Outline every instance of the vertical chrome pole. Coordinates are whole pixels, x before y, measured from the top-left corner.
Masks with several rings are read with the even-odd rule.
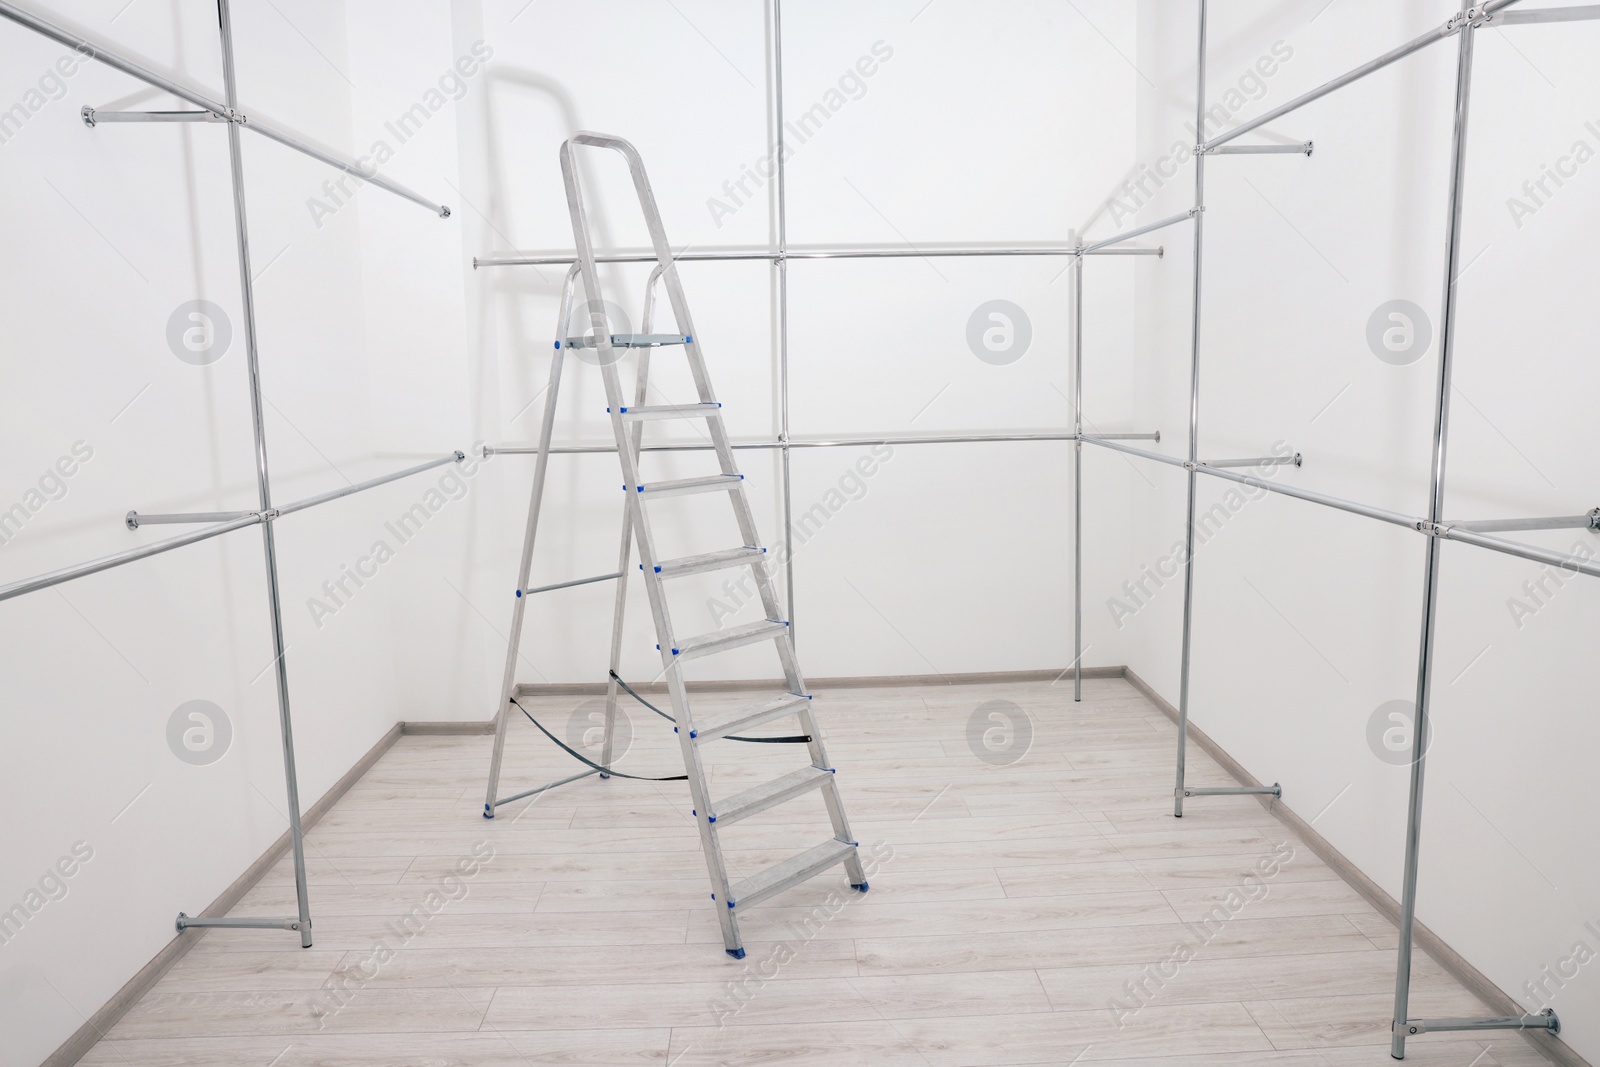
[[[1431,535],[1427,540],[1425,578],[1403,880],[1402,888],[1391,1056],[1402,1060],[1405,1050],[1418,878],[1421,822],[1440,567],[1441,539]],[[1429,518],[1434,525],[1442,522],[1457,310],[1466,144],[1475,30],[1468,25],[1460,32],[1455,110],[1452,137],[1452,166],[1448,208],[1445,291],[1440,334],[1440,352],[1436,392]]]
[[[261,524],[263,540],[285,774],[286,794],[298,907],[299,930],[303,948],[313,945],[286,663],[286,655],[276,554],[274,521],[270,518]],[[260,509],[269,516],[273,514],[259,370],[258,347],[240,130],[237,122],[227,123],[245,342]],[[238,106],[234,48],[228,0],[217,0],[226,103],[231,112]]]
[[[1073,346],[1074,356],[1074,432],[1080,437],[1074,441],[1074,486],[1073,509],[1074,535],[1074,701],[1082,701],[1082,662],[1083,654],[1082,631],[1082,457],[1083,408],[1082,401],[1083,377],[1083,274],[1085,262],[1081,239],[1078,243],[1079,252],[1076,258],[1073,308],[1074,324]]]
[[[773,71],[777,157],[776,168],[778,255],[776,262],[778,287],[779,376],[782,514],[786,599],[791,643],[795,642],[795,592],[791,519],[792,513],[792,492],[790,452],[789,326],[787,262],[786,177],[786,140],[784,131],[781,0],[773,0]]]
[[[1187,503],[1185,537],[1185,568],[1177,759],[1174,816],[1182,818],[1185,783],[1187,730],[1189,711],[1194,587],[1194,564],[1197,476],[1192,466],[1187,473]],[[1198,453],[1199,369],[1201,333],[1205,155],[1196,148],[1195,205],[1198,209],[1194,216],[1193,310],[1192,323],[1191,378],[1188,461],[1196,464]],[[1197,57],[1197,96],[1195,133],[1197,144],[1205,142],[1206,109],[1207,0],[1200,0]]]

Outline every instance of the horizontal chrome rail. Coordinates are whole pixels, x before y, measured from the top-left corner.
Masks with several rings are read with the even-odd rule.
[[[371,479],[279,507],[277,511],[279,516],[290,514],[421,473],[452,463],[459,463],[465,460],[465,453],[458,450],[447,455],[401,471]]]
[[[1600,577],[1600,562],[1489,536],[1451,524],[1432,524],[1426,519],[1364,504],[1200,463],[1191,465],[1185,460],[1085,435],[1082,439],[1105,448],[1182,469],[1186,469],[1369,518],[1422,533],[1561,568],[1568,572]]]
[[[1558,8],[1546,8],[1517,11],[1494,16],[1489,20],[1494,26],[1515,25],[1542,24],[1600,19],[1600,6],[1589,6]]]
[[[84,105],[80,113],[86,126],[93,127],[105,123],[148,123],[227,122],[226,117],[211,111],[103,111]]]
[[[125,517],[125,524],[129,530],[136,530],[142,526],[168,524],[196,524],[221,523],[259,514],[255,511],[249,511],[149,514],[142,514],[130,510]]]
[[[445,457],[398,472],[378,477],[281,507],[268,514],[251,511],[236,512],[146,515],[129,512],[125,522],[129,529],[160,522],[171,523],[205,522],[217,516],[232,516],[225,521],[184,534],[0,587],[0,602],[157,555],[341,498],[450,463],[464,461],[465,453],[458,451]]]
[[[1541,1013],[1533,1015],[1469,1018],[1448,1018],[1407,1020],[1406,1031],[1410,1036],[1433,1032],[1469,1032],[1507,1030],[1541,1030],[1558,1035],[1561,1029],[1560,1022],[1553,1009],[1546,1009]]]
[[[792,248],[783,251],[759,249],[685,250],[672,256],[675,262],[776,262],[800,260],[995,257],[1055,257],[1085,254],[1164,256],[1164,249],[1159,246],[1080,251],[1077,246],[1009,246],[918,248],[907,246],[886,246],[877,248],[798,249]],[[559,266],[575,264],[577,258],[573,253],[549,252],[523,255],[487,255],[473,258],[473,268],[516,266]],[[595,256],[596,263],[657,263],[654,251],[622,251]],[[1130,239],[1126,235],[1112,242]]]
[[[1299,467],[1303,465],[1303,455],[1297,452],[1291,455],[1283,456],[1277,455],[1261,457],[1202,461],[1203,465],[1214,468],[1230,468],[1276,466],[1292,466]]]
[[[876,445],[1066,441],[1076,440],[1078,435],[1068,432],[1042,432],[1038,433],[925,435],[899,437],[888,435],[827,439],[808,439],[735,441],[729,446],[736,450],[776,450],[865,446]],[[550,455],[615,453],[615,444],[552,445]],[[483,455],[537,455],[540,450],[537,444],[484,445]],[[642,452],[683,452],[710,451],[714,447],[709,443],[643,445]],[[1101,439],[1151,440],[1159,443],[1160,435],[1158,431],[1150,433],[1135,433],[1099,435]]]
[[[1313,142],[1307,141],[1299,144],[1233,145],[1221,145],[1207,153],[1212,155],[1302,154],[1308,157],[1313,154],[1314,146]]]
[[[1463,521],[1451,521],[1446,524],[1453,529],[1481,532],[1541,530],[1577,528],[1581,529],[1600,530],[1600,507],[1582,515],[1533,518]]]
[[[260,514],[252,513],[244,517],[208,527],[35,577],[0,586],[0,602],[157,555],[263,522]]]

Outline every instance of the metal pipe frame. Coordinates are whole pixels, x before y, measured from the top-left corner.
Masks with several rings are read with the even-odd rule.
[[[1184,799],[1190,795],[1185,788],[1191,666],[1194,587],[1194,558],[1197,487],[1196,471],[1198,456],[1201,324],[1202,320],[1202,280],[1206,151],[1196,151],[1194,159],[1195,170],[1192,304],[1189,414],[1187,458],[1185,539],[1181,650],[1176,761],[1176,780],[1174,790],[1174,817],[1183,818]],[[1206,95],[1208,0],[1198,0],[1196,96],[1196,132],[1203,138],[1206,127]]]
[[[854,259],[894,259],[1042,257],[1076,256],[1082,254],[1107,255],[1164,256],[1164,248],[1158,246],[1110,247],[1080,251],[1077,246],[1004,246],[924,248],[901,246],[851,248],[763,250],[757,249],[685,250],[673,255],[674,262],[722,262]],[[552,252],[526,255],[487,255],[473,258],[473,268],[525,266],[566,266],[577,262],[573,253]],[[596,256],[596,263],[655,263],[654,252],[620,251]],[[1126,241],[1130,236],[1125,235],[1112,241]]]
[[[1498,553],[1562,568],[1570,573],[1600,577],[1600,562],[1586,560],[1580,557],[1485,535],[1448,522],[1435,524],[1426,518],[1393,511],[1334,496],[1269,481],[1262,478],[1201,463],[1194,465],[1195,472],[1382,522],[1435,538],[1469,544]],[[1120,444],[1097,435],[1083,435],[1081,440],[1104,448],[1176,468],[1187,469],[1190,465],[1180,458]]]
[[[1462,11],[1444,25],[1260,117],[1196,146],[1196,211],[1204,211],[1205,157],[1225,153],[1223,144],[1447,37],[1459,36],[1440,354],[1436,388],[1429,514],[1420,518],[1284,485],[1227,469],[1235,466],[1300,464],[1300,457],[1201,463],[1197,457],[1203,242],[1203,223],[1196,215],[1189,451],[1187,461],[1089,436],[1078,437],[1108,449],[1183,468],[1188,475],[1182,660],[1180,681],[1178,774],[1174,814],[1181,817],[1183,797],[1264,793],[1281,795],[1281,787],[1185,788],[1184,777],[1193,616],[1193,567],[1197,474],[1205,474],[1411,529],[1428,537],[1411,768],[1391,1050],[1393,1058],[1404,1059],[1406,1038],[1430,1032],[1538,1029],[1559,1034],[1561,1022],[1551,1009],[1537,1015],[1428,1020],[1408,1018],[1411,967],[1414,945],[1427,729],[1432,689],[1442,540],[1451,540],[1600,577],[1600,567],[1578,557],[1490,537],[1487,531],[1575,528],[1600,529],[1600,508],[1582,516],[1452,522],[1444,521],[1446,465],[1459,292],[1466,143],[1476,31],[1518,0],[1495,0],[1476,6],[1465,0]],[[1197,137],[1205,130],[1205,77],[1207,53],[1207,0],[1199,0],[1197,71]],[[1525,19],[1502,16],[1500,22],[1563,21],[1568,12],[1529,12]],[[1600,7],[1573,16],[1600,19]]]
[[[1404,862],[1401,892],[1395,993],[1390,1054],[1396,1059],[1404,1059],[1409,1020],[1409,1002],[1420,854],[1421,821],[1431,705],[1441,556],[1440,538],[1431,538],[1427,542],[1422,611]],[[1429,518],[1431,528],[1442,522],[1445,503],[1445,484],[1458,299],[1464,177],[1475,35],[1469,18],[1465,18],[1465,32],[1460,32],[1451,145],[1451,176],[1448,201],[1443,308],[1441,316],[1439,360],[1434,401],[1435,420],[1431,460]]]
[[[261,523],[282,746],[291,851],[293,856],[299,932],[303,949],[313,944],[295,754],[274,523]],[[227,130],[251,417],[260,510],[265,516],[273,513],[260,370],[240,123],[230,122]],[[217,0],[226,98],[230,111],[237,105],[237,80],[229,0]]]
[[[466,454],[459,450],[444,457],[397,472],[370,479],[286,505],[266,514],[254,511],[150,514],[128,511],[124,524],[131,530],[136,530],[143,526],[165,524],[223,523],[249,516],[259,516],[269,521],[439,467],[448,463],[465,461]]]
[[[146,545],[8,584],[0,587],[0,602],[8,600],[161,554],[260,523],[263,519],[258,513],[250,512],[237,519]]]
[[[1498,1030],[1544,1030],[1554,1034],[1560,1034],[1560,1022],[1553,1010],[1548,1008],[1538,1014],[1479,1018],[1444,1018],[1432,1020],[1412,1020],[1407,1025],[1408,1034],[1412,1036],[1433,1032],[1468,1032]]]
[[[1202,154],[1211,154],[1218,147],[1254,130],[1436,43],[1462,32],[1466,28],[1482,22],[1520,0],[1490,0],[1476,7],[1466,7],[1460,14],[1453,16],[1441,26],[1425,33],[1371,61],[1258,117],[1204,142],[1199,147]],[[1197,129],[1204,130],[1203,122]]]
[[[86,126],[92,128],[102,123],[174,123],[197,122],[226,122],[226,119],[211,111],[103,111],[84,105],[80,113]]]
[[[143,514],[130,510],[125,517],[125,525],[130,530],[136,530],[142,526],[168,524],[176,525],[193,524],[223,523],[258,514],[252,511]]]
[[[298,932],[302,929],[300,921],[293,919],[282,920],[220,917],[192,917],[180,911],[175,922],[175,929],[180,933],[187,929],[196,928],[267,929],[279,929]]]
[[[1288,466],[1301,467],[1303,463],[1303,455],[1297,452],[1290,456],[1271,456],[1248,458],[1203,461],[1204,466],[1216,468],[1262,467],[1273,466]]]
[[[1070,441],[1079,439],[1160,441],[1160,432],[1095,435],[1081,435],[1068,431],[1046,431],[1033,433],[960,434],[903,436],[884,435],[821,439],[791,439],[786,442],[776,440],[736,441],[729,446],[735,450],[766,450],[853,447],[881,444],[896,445],[923,444]],[[505,444],[483,446],[482,453],[485,457],[496,455],[581,454],[607,454],[616,452],[615,444],[571,445]],[[685,452],[708,451],[714,446],[701,443],[642,445],[642,452]]]
[[[285,505],[277,509],[277,516],[281,517],[362,492],[369,489],[417,475],[451,463],[459,464],[467,458],[465,452],[458,450],[444,456],[391,474],[383,475]]]
[[[1488,23],[1497,26],[1543,24],[1600,19],[1600,6],[1588,6],[1552,9],[1539,9],[1508,12],[1491,16]]]
[[[271,513],[251,511],[149,515],[129,512],[125,522],[129,529],[158,524],[215,523],[203,529],[5,585],[0,587],[0,602],[145,559],[260,523],[274,521],[279,517],[421,472],[465,456],[461,451],[443,459],[288,505]]]
[[[772,71],[776,164],[775,185],[778,258],[774,264],[778,294],[778,381],[782,532],[785,586],[784,606],[789,624],[791,648],[797,648],[798,636],[793,555],[791,450],[788,446],[791,435],[790,414],[788,252],[787,216],[787,159],[784,111],[782,0],[772,0]]]
[[[226,101],[219,101],[157,73],[37,16],[6,0],[0,0],[0,16],[154,87],[162,90],[205,110],[231,126],[248,128],[265,137],[429,209],[445,219],[451,215],[450,209],[427,198],[359,163],[308,143],[258,118],[249,117],[239,109],[236,97],[226,94]],[[196,119],[168,119],[110,118],[103,114],[88,112],[85,117],[95,114],[95,122],[102,121],[203,121]]]
[[[1309,156],[1313,154],[1314,144],[1311,140],[1298,144],[1272,145],[1223,145],[1211,150],[1207,154],[1218,155],[1291,154]]]
[[[1072,343],[1074,443],[1073,510],[1074,591],[1073,640],[1074,702],[1082,702],[1082,662],[1084,653],[1082,631],[1082,563],[1083,383],[1084,258],[1080,252],[1074,263]]]
[[[1465,521],[1452,521],[1447,524],[1453,529],[1480,532],[1543,530],[1573,528],[1600,530],[1600,507],[1582,515],[1541,518],[1509,519]]]
[[[354,163],[303,142],[259,120],[251,120],[239,110],[234,46],[229,0],[217,0],[218,29],[224,79],[224,100],[219,102],[89,42],[6,1],[0,0],[0,16],[201,108],[202,112],[98,112],[86,106],[80,113],[89,127],[101,122],[178,122],[221,121],[227,123],[230,168],[259,509],[245,512],[145,515],[129,512],[124,522],[132,530],[143,524],[219,522],[185,534],[0,587],[0,602],[256,525],[261,526],[279,712],[288,817],[296,883],[297,917],[289,919],[191,917],[180,911],[175,928],[246,928],[283,929],[299,933],[303,948],[313,944],[290,704],[274,525],[282,514],[304,509],[451,462],[465,460],[463,452],[305,500],[281,510],[273,509],[265,432],[240,128],[246,128],[449,217],[449,210]]]

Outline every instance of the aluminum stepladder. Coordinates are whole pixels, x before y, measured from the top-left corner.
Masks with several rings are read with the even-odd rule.
[[[724,423],[708,377],[677,269],[640,155],[626,139],[582,131],[561,145],[560,159],[578,256],[565,281],[513,614],[484,813],[490,819],[497,806],[601,772],[594,769],[509,797],[497,798],[507,720],[515,708],[515,674],[532,560],[565,350],[594,348],[601,371],[624,481],[625,508],[617,574],[546,586],[544,590],[615,577],[617,587],[601,766],[611,767],[630,547],[637,545],[698,829],[726,951],[737,959],[745,956],[738,925],[739,911],[842,863],[853,888],[865,893],[868,885],[793,648],[789,624],[783,620]],[[612,334],[601,311],[586,336],[569,336],[575,285],[580,276],[591,308],[604,306],[588,219],[574,162],[574,145],[614,149],[626,158],[658,262],[646,287],[640,334]],[[821,792],[833,831],[832,838],[740,881],[731,880],[718,835],[729,825],[814,790]],[[806,736],[810,765],[723,799],[710,797],[700,747],[789,716],[797,719]],[[738,709],[695,719],[686,690],[685,666],[691,660],[771,640],[784,674],[785,691]],[[665,586],[676,577],[749,566],[764,610],[764,620],[688,638],[675,635]],[[727,493],[742,543],[739,547],[674,559],[660,559],[651,534],[647,505],[653,500],[704,493]],[[720,474],[648,483],[639,472],[645,421],[705,419]],[[683,347],[699,400],[687,405],[646,405],[650,351],[665,346]],[[679,334],[649,333],[656,281],[663,282]],[[639,357],[634,403],[626,404],[617,360],[626,349],[637,349]]]

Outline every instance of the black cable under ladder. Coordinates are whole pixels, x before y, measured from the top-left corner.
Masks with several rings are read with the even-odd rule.
[[[590,759],[563,742],[534,717],[517,699],[513,697],[509,700],[550,740],[569,755],[588,766],[606,775],[632,780],[649,781],[682,781],[688,778],[687,774],[659,777],[633,775],[604,766]],[[746,737],[729,735],[724,739],[749,743],[795,744],[812,742],[812,735],[800,735],[765,738]],[[607,672],[624,691],[649,710],[675,724],[675,719],[643,698],[614,672]]]

